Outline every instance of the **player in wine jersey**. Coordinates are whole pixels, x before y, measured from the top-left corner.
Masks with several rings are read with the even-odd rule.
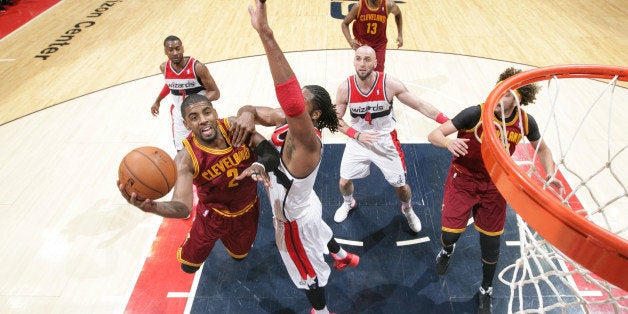
[[[274,170],[279,162],[279,156],[275,148],[258,133],[251,135],[251,145],[234,146],[231,142],[230,125],[235,118],[219,118],[210,101],[204,95],[192,94],[183,101],[181,111],[185,126],[192,132],[183,142],[185,149],[179,151],[175,157],[178,175],[171,201],[156,202],[152,200],[138,201],[135,194],[127,195],[121,190],[127,201],[143,210],[168,218],[185,218],[189,216],[193,200],[193,184],[197,187],[198,203],[195,216],[190,232],[178,251],[177,256],[183,271],[190,273],[197,271],[208,256],[217,240],[221,240],[231,257],[238,261],[246,257],[252,246],[256,235],[259,216],[259,200],[257,196],[257,181],[269,185],[269,178],[267,172]]]
[[[385,178],[396,190],[398,199],[402,202],[401,210],[413,232],[421,231],[421,222],[412,209],[410,187],[406,181],[406,165],[401,145],[397,137],[393,107],[393,98],[395,97],[404,104],[426,116],[440,123],[447,121],[447,117],[431,104],[422,100],[410,92],[401,81],[394,77],[375,70],[375,52],[370,46],[362,46],[355,50],[354,64],[356,73],[339,86],[336,96],[336,111],[339,118],[339,130],[349,136],[341,162],[339,187],[344,200],[343,204],[335,211],[334,220],[340,224],[357,205],[353,195],[354,189],[353,180],[367,177],[370,173],[369,167],[372,162],[381,170]],[[348,107],[351,119],[351,125],[342,120]]]
[[[329,94],[321,86],[305,86],[302,90],[294,73],[274,37],[267,20],[266,5],[258,0],[254,7],[249,7],[252,26],[258,33],[265,50],[275,86],[277,97],[282,110],[260,109],[265,111],[253,113],[256,120],[266,121],[267,125],[278,125],[272,141],[280,148],[280,164],[271,176],[271,183],[268,189],[269,197],[273,211],[276,242],[283,261],[292,280],[299,289],[305,289],[307,297],[313,308],[311,313],[328,313],[324,288],[330,274],[330,269],[323,257],[329,251],[335,252],[335,266],[339,269],[349,266],[355,266],[358,262],[357,256],[342,250],[334,240],[332,232],[322,219],[322,204],[312,188],[321,162],[322,148],[319,128],[328,127],[332,132],[336,130],[337,120]]]
[[[206,66],[201,62],[192,57],[184,56],[184,48],[181,41],[178,37],[170,35],[164,41],[164,51],[169,60],[160,65],[160,71],[164,74],[165,84],[162,90],[151,107],[151,113],[155,116],[159,114],[160,101],[170,93],[173,103],[170,108],[170,112],[172,120],[172,130],[174,147],[178,151],[183,149],[182,140],[186,138],[190,132],[183,124],[180,108],[183,101],[186,97],[192,94],[198,94],[205,95],[211,102],[219,99],[220,93],[217,85]]]
[[[481,138],[483,125],[479,124],[483,104],[464,109],[457,115],[431,132],[428,136],[429,141],[436,146],[447,148],[454,156],[445,183],[442,213],[441,250],[436,259],[436,272],[441,275],[446,272],[455,244],[466,227],[469,217],[473,215],[475,228],[480,234],[481,257],[483,278],[479,291],[479,313],[492,313],[491,297],[493,279],[499,254],[500,236],[503,232],[506,216],[506,202],[492,181],[484,165],[481,153],[480,143],[475,136],[475,131]],[[535,118],[516,106],[515,93],[522,107],[534,102],[539,88],[536,84],[530,84],[505,93],[496,107],[494,113],[494,121],[502,126],[502,116],[505,120],[505,129],[509,152],[513,154],[518,143],[524,135],[538,151],[539,160],[546,174],[550,175],[554,174],[554,165],[551,151],[541,138]],[[518,69],[509,68],[500,74],[498,83],[520,72]],[[561,190],[563,189],[561,181],[551,180],[551,185]],[[457,137],[453,139],[446,137],[457,131]]]
[[[366,45],[370,46],[375,50],[376,54],[377,63],[375,71],[384,72],[384,68],[386,53],[386,48],[388,40],[386,30],[389,14],[393,14],[396,22],[398,36],[396,41],[398,49],[403,45],[402,24],[402,15],[400,10],[394,0],[359,0],[358,5],[353,5],[341,24],[342,31],[347,41],[354,50],[361,46]],[[353,22],[352,28],[353,38],[348,26]]]

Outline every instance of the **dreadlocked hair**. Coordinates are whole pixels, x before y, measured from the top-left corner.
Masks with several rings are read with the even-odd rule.
[[[328,130],[333,133],[337,131],[338,123],[338,119],[336,115],[335,109],[335,105],[331,103],[331,98],[328,92],[322,87],[318,85],[307,85],[303,87],[307,89],[313,94],[312,103],[313,101],[313,110],[320,110],[321,114],[319,118],[315,121],[315,125],[317,129],[321,130],[324,128],[330,129]]]
[[[536,84],[529,84],[524,86],[517,88],[517,90],[521,96],[520,105],[525,106],[529,104],[534,102],[536,98],[536,94],[540,91],[540,86]],[[498,82],[500,82],[518,73],[522,72],[522,70],[510,67],[500,74]]]

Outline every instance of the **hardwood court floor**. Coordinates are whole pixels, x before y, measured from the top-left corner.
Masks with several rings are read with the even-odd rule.
[[[144,261],[151,253],[151,245],[162,219],[142,213],[123,202],[114,185],[117,166],[122,156],[134,146],[151,145],[169,148],[167,114],[152,119],[148,110],[163,83],[157,65],[165,60],[161,46],[164,36],[174,33],[182,38],[187,53],[207,63],[223,93],[217,105],[222,115],[233,114],[242,103],[276,105],[266,66],[260,55],[263,50],[248,22],[247,1],[76,1],[66,0],[0,41],[0,146],[0,227],[4,236],[0,249],[6,253],[0,268],[0,313],[122,313]],[[483,101],[503,67],[515,64],[523,68],[568,63],[628,64],[628,4],[624,1],[537,1],[513,2],[489,1],[428,1],[399,2],[404,15],[404,48],[392,51],[386,63],[390,73],[403,79],[412,90],[452,115],[462,108]],[[340,32],[340,20],[332,18],[333,12],[345,12],[351,1],[303,1],[269,0],[270,14],[277,37],[296,70],[302,82],[323,84],[333,95],[338,82],[352,73],[351,54]],[[422,143],[433,124],[423,118],[404,119],[417,114],[400,112],[399,127],[403,143]],[[342,137],[326,136],[330,143],[341,143]],[[69,30],[81,30],[70,37],[62,37]],[[46,50],[51,44],[65,42],[56,49]],[[333,193],[336,182],[327,183]]]

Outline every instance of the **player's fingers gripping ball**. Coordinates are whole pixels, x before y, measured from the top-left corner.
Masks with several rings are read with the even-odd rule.
[[[118,174],[119,182],[123,187],[123,191],[129,196],[134,192],[139,200],[151,199],[152,200],[158,199],[168,194],[174,186],[177,176],[176,164],[168,154],[160,148],[149,146],[135,148],[124,157],[119,166]]]

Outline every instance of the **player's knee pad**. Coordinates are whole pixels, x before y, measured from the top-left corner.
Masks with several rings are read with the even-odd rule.
[[[498,259],[499,255],[500,245],[500,236],[490,236],[480,233],[480,238],[481,252],[482,258],[485,262],[490,263],[496,263]]]
[[[306,295],[307,297],[314,309],[318,310],[322,310],[326,305],[325,292],[324,287],[317,287],[313,289],[306,290]]]
[[[181,268],[184,272],[192,274],[196,272],[201,267],[192,266],[184,264],[181,264]]]
[[[441,236],[441,240],[443,245],[447,247],[448,247],[456,243],[461,235],[461,233],[454,233],[452,232],[442,231]]]

